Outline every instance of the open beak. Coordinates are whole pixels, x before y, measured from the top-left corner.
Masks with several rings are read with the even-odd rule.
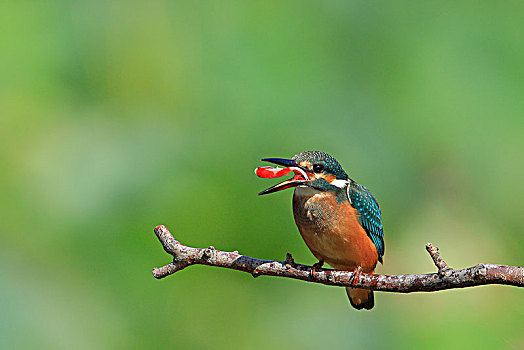
[[[296,163],[295,160],[290,159],[274,158],[265,158],[260,161],[265,161],[290,168],[294,173],[295,175],[291,178],[264,190],[257,195],[262,195],[279,191],[289,188],[294,187],[300,186],[310,180],[305,170]]]

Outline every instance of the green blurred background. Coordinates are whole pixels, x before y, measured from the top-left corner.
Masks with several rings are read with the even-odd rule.
[[[197,265],[158,282],[150,271],[171,261],[152,232],[156,225],[165,223],[182,243],[197,247],[213,246],[260,258],[282,260],[289,250],[300,263],[316,262],[300,238],[291,216],[291,190],[259,198],[256,193],[276,182],[256,178],[253,171],[263,157],[287,157],[304,150],[324,150],[337,158],[351,177],[370,188],[380,201],[385,229],[386,253],[378,273],[395,274],[436,271],[423,246],[431,240],[452,267],[467,267],[481,262],[522,265],[524,253],[523,223],[524,37],[523,2],[368,2],[364,1],[282,2],[101,2],[29,2],[3,1],[0,5],[0,264],[0,347],[56,349],[185,348],[206,349],[239,348],[453,348],[524,348],[524,292],[516,287],[490,286],[434,293],[402,294],[377,293],[375,310],[361,313],[351,309],[343,289],[266,276],[254,280],[249,274]]]

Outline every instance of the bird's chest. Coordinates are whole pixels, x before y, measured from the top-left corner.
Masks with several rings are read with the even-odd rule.
[[[326,262],[336,268],[351,269],[361,265],[366,272],[373,271],[377,261],[377,252],[372,243],[359,223],[355,211],[347,201],[338,203],[334,195],[328,192],[317,191],[309,188],[296,188],[293,200],[293,209],[295,221],[302,237],[314,256],[318,259]]]
[[[335,198],[332,194],[315,190],[310,188],[296,188],[293,200],[293,212],[297,226],[302,230],[316,234],[322,234],[334,229],[339,225],[343,211],[342,206],[337,203]]]

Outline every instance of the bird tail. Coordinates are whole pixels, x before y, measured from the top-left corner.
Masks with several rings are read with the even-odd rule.
[[[373,291],[371,290],[355,288],[350,287],[346,287],[346,290],[351,306],[358,310],[364,309],[371,310],[374,306],[374,298]]]

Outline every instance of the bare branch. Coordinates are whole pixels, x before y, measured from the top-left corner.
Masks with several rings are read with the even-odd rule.
[[[445,275],[449,273],[452,270],[447,264],[441,257],[438,248],[434,246],[431,242],[426,244],[426,249],[427,251],[430,255],[435,265],[438,269],[438,273],[441,275]]]
[[[403,293],[420,292],[429,292],[457,288],[462,288],[490,284],[510,285],[524,287],[524,267],[482,264],[460,270],[456,270],[449,267],[440,256],[438,249],[429,242],[425,247],[439,270],[438,273],[424,274],[392,275],[374,275],[362,273],[357,276],[356,280],[352,282],[353,272],[319,268],[295,263],[289,252],[284,261],[261,260],[241,255],[237,251],[231,252],[220,251],[211,246],[207,248],[194,248],[186,246],[177,241],[165,226],[161,225],[155,228],[155,232],[167,253],[173,256],[173,262],[162,267],[153,269],[154,278],[160,279],[166,277],[191,265],[197,264],[220,267],[247,272],[256,277],[263,275],[284,277],[335,286],[350,286],[378,291]]]

